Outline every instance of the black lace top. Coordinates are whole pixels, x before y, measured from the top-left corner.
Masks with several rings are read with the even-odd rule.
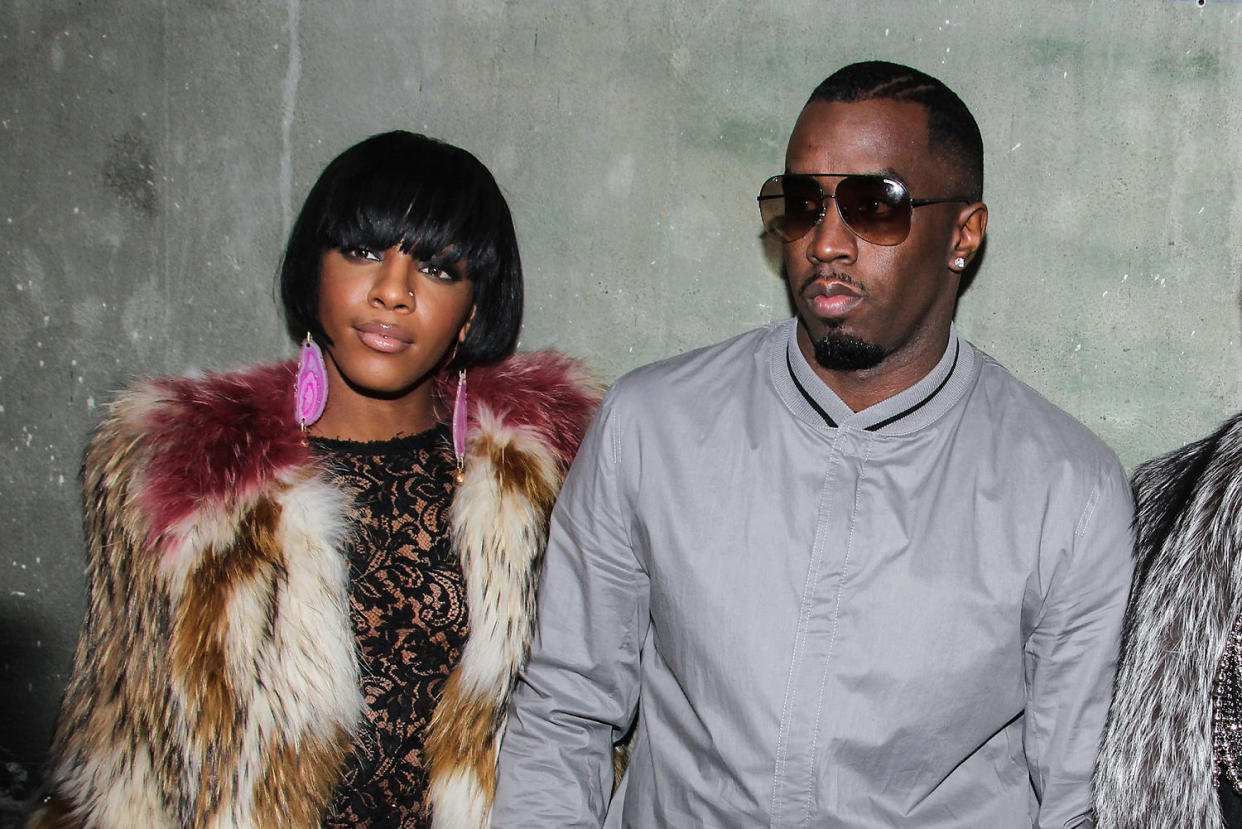
[[[357,644],[365,711],[354,741],[354,748],[325,827],[421,827],[430,825],[425,810],[427,775],[423,759],[424,733],[451,667],[457,663],[468,631],[463,576],[449,541],[448,510],[454,485],[455,466],[447,427],[440,426],[419,434],[381,442],[363,443],[313,438],[310,445],[337,481],[353,494],[357,531],[350,557],[351,619]]]

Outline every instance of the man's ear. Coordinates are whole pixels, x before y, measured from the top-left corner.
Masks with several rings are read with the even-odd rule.
[[[947,264],[951,269],[959,272],[969,265],[982,243],[985,235],[988,215],[987,205],[982,202],[977,202],[964,206],[959,213],[956,221]]]

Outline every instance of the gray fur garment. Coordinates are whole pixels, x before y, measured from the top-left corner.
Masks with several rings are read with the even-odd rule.
[[[1223,826],[1213,772],[1212,689],[1215,673],[1242,601],[1242,418],[1237,415],[1209,437],[1143,464],[1135,474],[1137,563],[1112,703],[1095,775],[1094,798],[1099,829],[1155,828],[1214,829]]]

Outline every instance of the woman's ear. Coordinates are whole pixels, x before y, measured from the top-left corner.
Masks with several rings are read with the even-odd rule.
[[[471,306],[470,314],[465,321],[459,331],[458,338],[457,337],[459,343],[463,343],[465,339],[477,309],[477,304]]]

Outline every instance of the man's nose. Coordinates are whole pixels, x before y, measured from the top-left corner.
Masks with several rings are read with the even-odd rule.
[[[823,217],[809,232],[810,238],[807,251],[807,257],[817,261],[833,261],[843,259],[853,260],[857,254],[858,236],[846,225],[839,212],[835,199],[825,197]]]

